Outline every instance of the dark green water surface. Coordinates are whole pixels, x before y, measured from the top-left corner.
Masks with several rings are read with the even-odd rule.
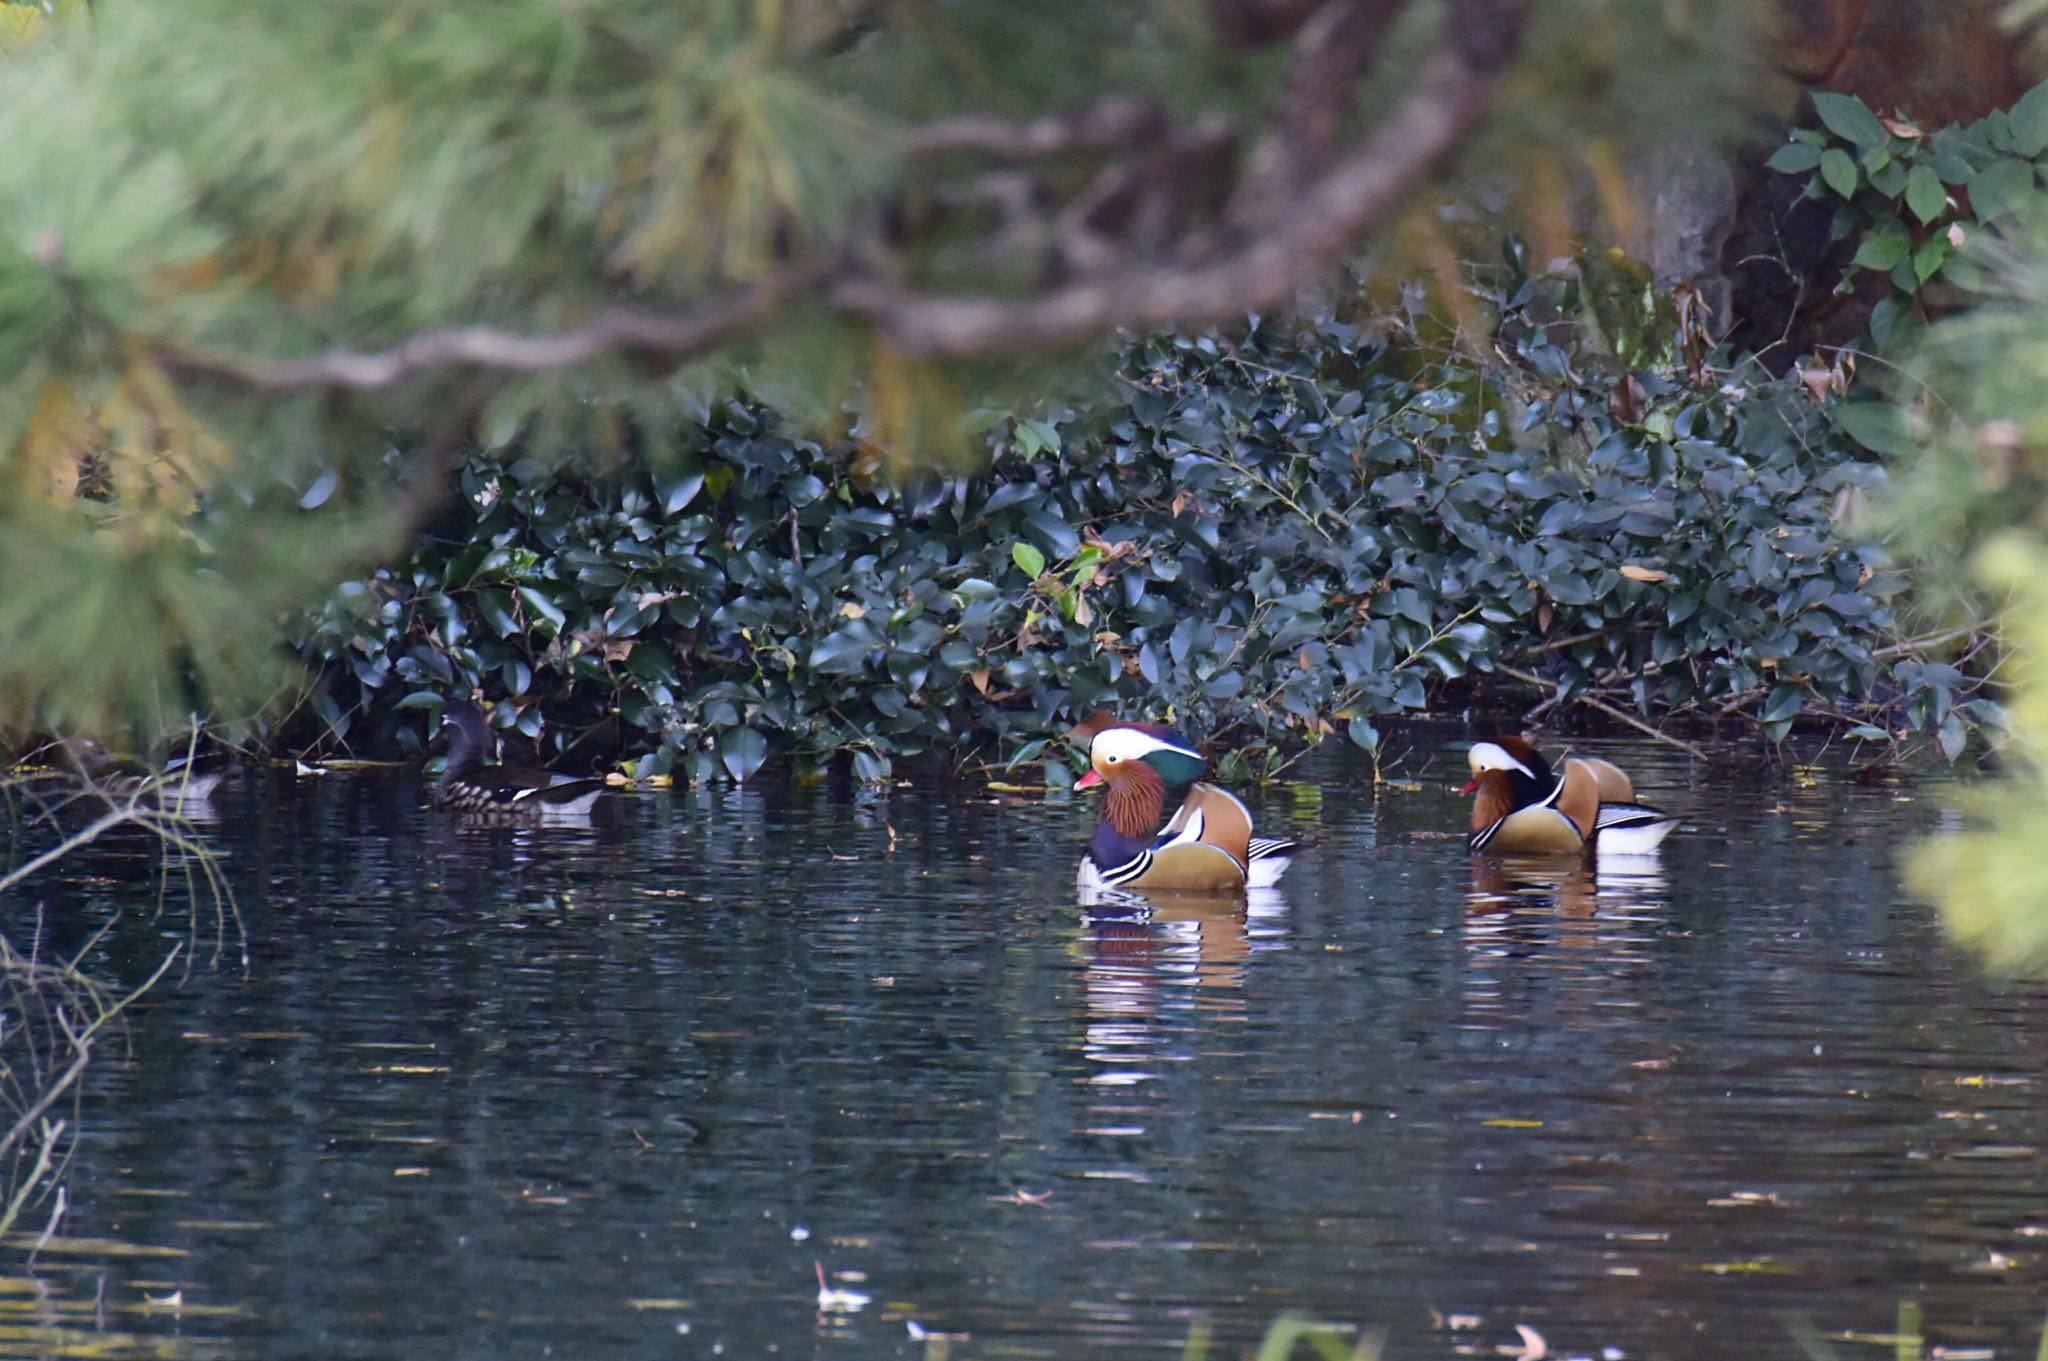
[[[164,1346],[249,1358],[923,1357],[941,1330],[953,1357],[1176,1356],[1197,1319],[1215,1326],[1211,1356],[1236,1356],[1283,1310],[1385,1328],[1392,1357],[1491,1356],[1528,1324],[1562,1357],[1800,1357],[1793,1331],[1885,1333],[1902,1300],[1920,1305],[1931,1345],[2030,1358],[2048,1302],[2048,989],[1982,982],[1895,884],[1894,848],[1941,821],[1944,786],[1815,776],[1711,781],[1650,743],[1579,743],[1635,768],[1644,794],[1690,815],[1654,866],[1594,876],[1497,872],[1467,861],[1455,733],[1378,794],[1355,752],[1314,757],[1300,783],[1253,797],[1262,824],[1317,836],[1321,848],[1252,911],[1086,912],[1071,885],[1094,805],[960,782],[865,793],[828,785],[616,796],[595,830],[465,831],[427,813],[416,776],[237,775],[202,832],[225,855],[247,942],[158,986],[90,1070],[65,1235],[182,1254],[46,1253],[48,1289],[121,1307],[121,1328]],[[191,930],[178,888],[157,918],[139,841],[78,855],[40,889],[58,936],[119,919],[88,962],[130,986]],[[866,1306],[821,1314],[814,1262],[834,1273]],[[1891,1357],[1888,1346],[1841,1339],[1837,1355]],[[133,1307],[178,1290],[183,1309]]]

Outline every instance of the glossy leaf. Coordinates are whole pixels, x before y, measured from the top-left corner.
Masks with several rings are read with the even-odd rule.
[[[1819,165],[1819,177],[1835,194],[1844,199],[1853,198],[1860,180],[1860,173],[1854,160],[1845,152],[1838,148],[1829,148],[1821,157]]]
[[[1907,206],[1922,223],[1931,222],[1946,210],[1946,190],[1940,177],[1931,166],[1922,164],[1914,166],[1908,175],[1904,188],[1904,197]]]
[[[1831,131],[1865,151],[1886,146],[1890,136],[1880,120],[1862,100],[1854,96],[1825,91],[1814,91],[1812,97],[1815,109],[1825,126]]]

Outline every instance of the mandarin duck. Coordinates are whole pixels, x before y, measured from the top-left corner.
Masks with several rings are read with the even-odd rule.
[[[1461,792],[1475,796],[1468,844],[1471,851],[1501,854],[1580,854],[1589,848],[1623,856],[1651,852],[1678,824],[1679,818],[1637,801],[1630,779],[1617,766],[1597,758],[1568,758],[1561,778],[1525,738],[1505,737],[1475,744],[1467,754],[1472,778]]]
[[[1092,720],[1076,729],[1076,736],[1090,736],[1090,769],[1075,786],[1104,788],[1102,815],[1080,867],[1077,886],[1084,892],[1109,888],[1215,893],[1272,887],[1301,846],[1290,839],[1254,836],[1251,816],[1243,803],[1220,787],[1197,781],[1208,763],[1179,733],[1155,724]],[[1162,828],[1169,788],[1188,787],[1182,806]]]
[[[485,763],[496,744],[484,712],[475,704],[458,698],[446,705],[443,731],[449,735],[449,754],[444,771],[432,794],[434,806],[480,822],[516,825],[553,821],[577,821],[587,817],[593,803],[607,786],[603,776],[578,777],[541,770]]]

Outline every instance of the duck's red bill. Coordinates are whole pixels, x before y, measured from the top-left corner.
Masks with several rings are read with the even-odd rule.
[[[1480,783],[1479,778],[1475,777],[1460,790],[1461,795],[1470,795],[1474,793],[1478,790]]]
[[[1104,783],[1102,777],[1094,770],[1090,768],[1076,783],[1074,787],[1078,789],[1089,788]]]

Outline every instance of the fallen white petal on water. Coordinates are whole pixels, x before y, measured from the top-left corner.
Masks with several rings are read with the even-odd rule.
[[[869,1295],[856,1291],[833,1287],[828,1282],[821,1262],[814,1262],[819,1288],[816,1307],[822,1312],[856,1312],[864,1308],[872,1300]]]

